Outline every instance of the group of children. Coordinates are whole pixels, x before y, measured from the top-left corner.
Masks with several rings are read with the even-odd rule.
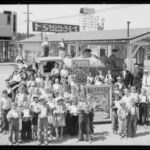
[[[6,80],[6,89],[2,93],[1,104],[2,130],[5,135],[9,131],[9,140],[12,145],[15,141],[18,145],[20,141],[25,142],[30,142],[33,140],[37,140],[40,145],[44,142],[46,146],[55,136],[57,140],[63,139],[64,135],[78,136],[78,141],[91,141],[94,133],[93,125],[94,113],[94,107],[91,102],[89,97],[87,98],[85,87],[89,85],[101,85],[105,84],[113,86],[112,116],[113,133],[123,136],[134,137],[136,134],[137,122],[142,124],[146,124],[147,118],[147,108],[148,98],[144,89],[142,89],[140,95],[136,92],[136,88],[131,86],[131,89],[123,89],[123,85],[119,76],[116,83],[109,69],[105,77],[101,71],[93,77],[91,73],[87,78],[87,85],[77,85],[75,79],[75,74],[64,65],[59,65],[56,63],[50,73],[46,78],[39,72],[38,67],[34,66],[27,66],[18,61],[18,67],[13,73],[10,78]],[[13,139],[14,135],[16,137]]]
[[[93,126],[93,119],[94,115],[93,108],[90,101],[86,100],[85,86],[82,85],[78,86],[75,82],[75,78],[74,74],[69,72],[65,65],[61,67],[61,71],[55,63],[55,67],[52,70],[50,75],[45,78],[42,75],[38,70],[29,69],[23,66],[19,68],[18,67],[6,82],[6,89],[2,91],[1,105],[2,127],[2,132],[5,134],[9,133],[9,140],[11,144],[15,143],[18,144],[21,142],[30,142],[33,140],[37,140],[39,145],[40,145],[44,142],[46,146],[55,136],[57,140],[63,139],[63,137],[67,135],[74,136],[78,136],[78,141],[84,141],[82,140],[91,141],[92,139],[92,134],[94,133]]]
[[[140,94],[138,94],[135,87],[133,86],[129,88],[131,89],[124,88],[122,92],[121,91],[120,92],[118,87],[114,87],[113,99],[112,104],[112,126],[113,132],[114,134],[118,134],[122,137],[134,137],[136,136],[137,126],[138,124],[143,125],[147,125],[147,118],[148,112],[147,107],[148,109],[149,98],[148,98],[146,89],[142,88]]]

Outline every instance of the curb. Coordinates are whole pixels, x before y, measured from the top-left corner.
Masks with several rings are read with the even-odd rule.
[[[8,66],[6,65],[10,66],[8,65],[15,66],[16,66],[16,63],[0,63],[0,66]]]

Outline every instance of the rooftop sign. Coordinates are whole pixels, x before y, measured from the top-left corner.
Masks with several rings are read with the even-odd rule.
[[[94,14],[95,13],[95,9],[93,8],[88,8],[84,7],[86,8],[81,8],[80,11],[81,14]]]
[[[34,22],[32,23],[33,31],[42,32],[55,32],[59,33],[70,32],[79,32],[80,28],[78,25],[73,25],[63,24],[59,24],[45,23]]]

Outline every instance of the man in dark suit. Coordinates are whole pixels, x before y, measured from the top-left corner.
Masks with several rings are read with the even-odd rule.
[[[143,75],[141,69],[140,71],[139,66],[140,65],[136,64],[134,66],[133,78],[132,81],[132,85],[136,87],[137,92],[140,93],[140,92],[142,85],[142,79]]]
[[[132,76],[130,72],[130,71],[127,70],[127,67],[125,63],[123,66],[123,71],[121,71],[120,75],[123,81],[125,88],[129,88],[131,86],[132,82]]]

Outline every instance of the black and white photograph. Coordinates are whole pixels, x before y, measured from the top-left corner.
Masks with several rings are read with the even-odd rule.
[[[141,146],[150,145],[150,20],[149,16],[150,12],[150,4],[0,4],[0,145],[23,146],[31,145],[48,146],[73,145],[77,146],[88,145],[95,145],[99,146],[104,145],[108,146],[113,145]]]

